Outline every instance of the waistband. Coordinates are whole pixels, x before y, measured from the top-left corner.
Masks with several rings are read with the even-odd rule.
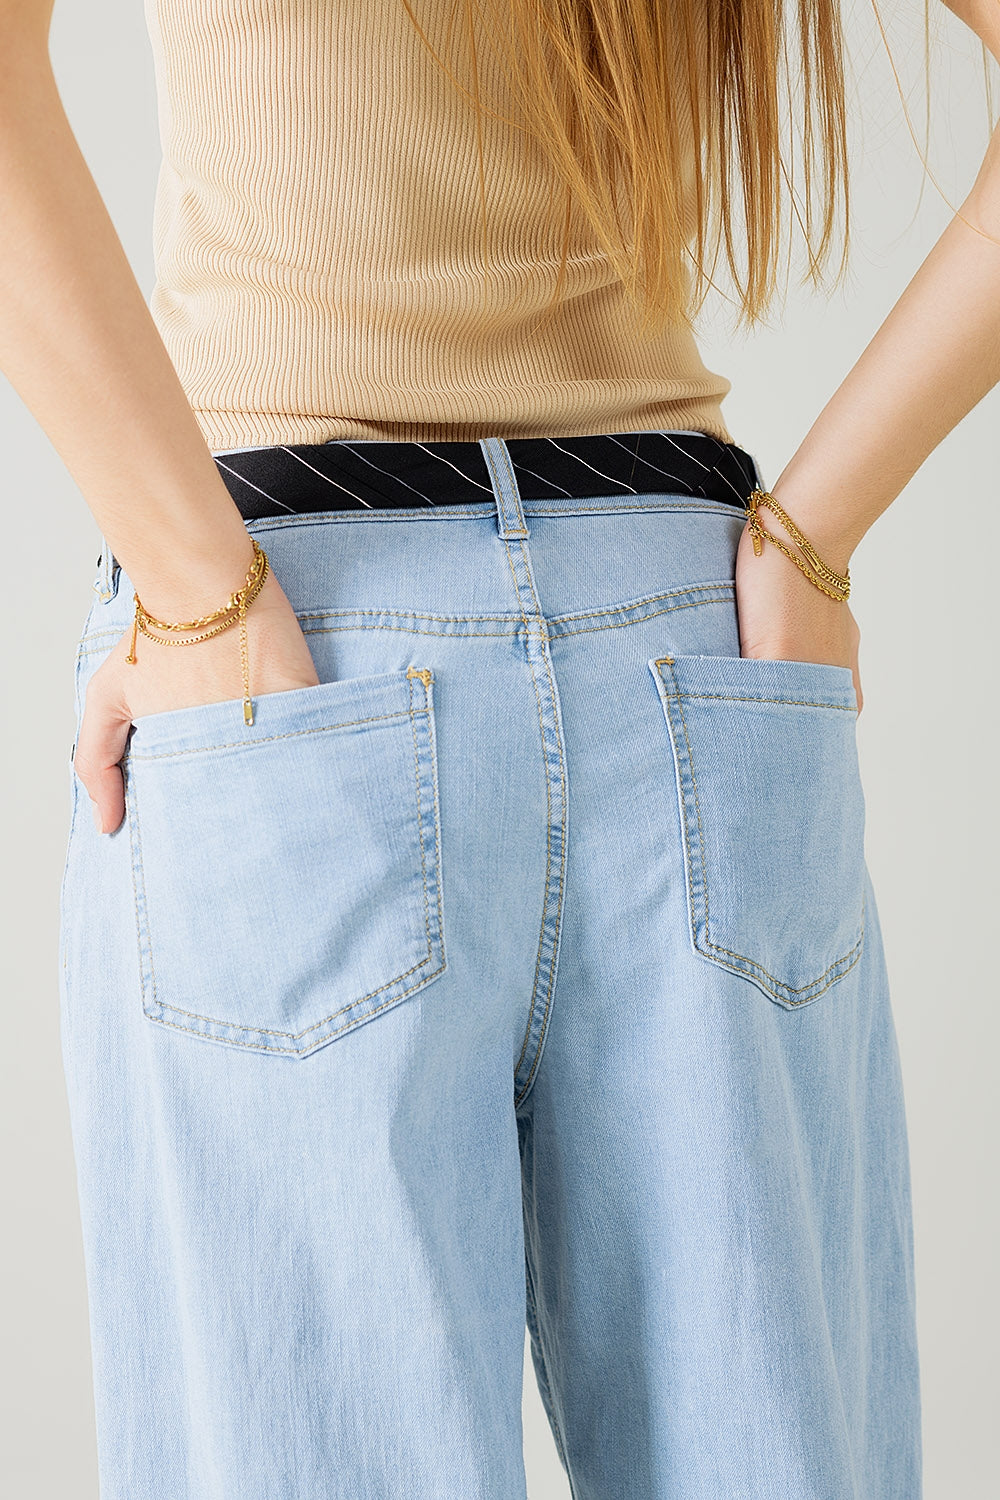
[[[462,505],[495,498],[487,453],[504,449],[523,500],[650,494],[682,494],[720,501],[744,509],[747,496],[761,480],[754,457],[738,446],[702,432],[685,430],[643,431],[561,437],[499,438],[434,442],[333,439],[322,444],[276,445],[214,452],[217,469],[245,520],[302,512]]]
[[[588,508],[629,507],[628,497],[689,497],[722,502],[743,512],[749,492],[762,481],[754,458],[742,448],[699,431],[669,430],[538,438],[431,442],[336,439],[318,445],[272,445],[213,453],[219,471],[245,521],[304,513],[344,515],[395,509],[401,517],[417,517],[431,507],[453,516],[494,512],[500,537],[512,540],[529,536],[524,503],[566,499],[592,502]],[[104,605],[117,596],[121,568],[103,535],[93,588]]]

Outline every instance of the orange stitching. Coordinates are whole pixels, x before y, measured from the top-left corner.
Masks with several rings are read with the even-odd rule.
[[[420,772],[416,731],[416,712],[413,707],[413,677],[408,676],[408,681],[410,696],[410,711],[409,716],[413,741],[417,808],[417,825],[420,848],[425,928],[428,944],[428,958],[432,957],[432,947],[429,924],[429,907],[427,889],[427,873],[422,821],[422,811],[420,793]],[[423,683],[426,709],[429,690],[427,683],[420,679]]]
[[[547,628],[547,622],[545,622],[535,588],[529,559],[527,554],[524,539],[518,539],[517,544],[520,550],[528,587],[530,591],[537,618],[543,623],[543,628]]]
[[[356,998],[333,1013],[297,1033],[289,1033],[278,1029],[216,1018],[199,1013],[195,1013],[156,998],[155,991],[152,998],[154,1003],[172,1014],[186,1016],[214,1025],[238,1031],[270,1036],[288,1037],[291,1041],[296,1041],[310,1034],[338,1016],[380,993],[433,961],[433,952],[416,964],[374,990]],[[195,1033],[195,1028],[181,1028]]]
[[[771,981],[782,990],[791,995],[800,994],[813,988],[820,980],[824,979],[849,958],[854,957],[853,961],[843,972],[848,972],[860,956],[865,926],[863,917],[860,932],[852,947],[807,985],[794,987],[772,975],[757,962],[747,956],[713,943],[706,939],[707,945],[715,950],[740,961]],[[788,1000],[787,1004],[803,1004],[803,1000]],[[864,914],[865,901],[863,893],[862,910]]]
[[[551,690],[554,728],[559,759],[563,809],[561,862],[555,919],[556,936],[553,941],[553,960],[550,964],[549,982],[536,1050],[529,1074],[522,1089],[515,1099],[515,1108],[522,1102],[530,1088],[541,1057],[542,1045],[547,1027],[547,1020],[554,988],[556,965],[554,960],[560,934],[565,885],[565,875],[568,841],[568,799],[563,748],[556,708],[556,692],[549,653],[547,647],[543,658]],[[533,996],[529,1025],[518,1066],[523,1057],[534,1014],[534,1000]],[[541,940],[540,936],[539,957],[541,953]]]
[[[296,612],[300,623],[342,617],[354,619],[365,615],[404,621],[401,626],[386,624],[376,626],[348,624],[303,627],[306,634],[323,633],[351,629],[403,629],[407,632],[449,637],[452,633],[425,630],[412,622],[429,621],[459,625],[483,622],[507,623],[513,628],[526,623],[523,607],[518,614],[495,613],[480,615],[440,615],[417,611],[357,608],[344,610],[319,609]],[[734,585],[723,582],[688,585],[621,604],[613,604],[597,610],[554,616],[546,622],[554,635],[585,633],[561,628],[564,622],[599,618],[610,615],[635,613],[660,599],[681,598],[703,591],[717,591],[726,597],[691,598],[688,602],[666,606],[663,610],[644,615],[637,621],[628,619],[587,629],[616,628],[654,618],[660,613],[710,603],[726,602],[734,593]],[[120,638],[125,629],[124,622],[122,628],[93,632],[84,637],[78,652],[79,657],[92,655],[105,648],[99,644],[89,649],[86,644],[107,637]],[[498,638],[511,633],[510,629],[494,631],[454,632],[459,637],[466,633],[471,638]]]
[[[552,859],[552,801],[550,780],[546,763],[545,734],[541,700],[531,655],[531,629],[521,595],[521,587],[513,559],[510,539],[501,536],[525,633],[525,651],[536,701],[536,711],[538,715],[547,800],[546,837],[546,870],[545,874],[542,917],[527,1024],[520,1053],[514,1067],[515,1076],[525,1055],[532,1029],[537,999],[540,968],[549,906]],[[541,627],[538,637],[544,641],[546,626],[532,581],[523,539],[519,539],[522,564],[528,576],[528,584],[537,613],[536,617]],[[502,482],[493,467],[489,453],[483,450],[492,477],[496,477],[499,486]],[[524,1097],[530,1078],[520,1096],[515,1099],[515,1107]],[[565,835],[563,845],[565,853]]]
[[[748,695],[697,692],[679,689],[668,696],[675,696],[679,699],[683,698],[745,702],[758,702],[766,704],[775,704],[812,707],[857,713],[855,705],[827,703],[817,699],[803,700],[792,700],[783,698]]]
[[[182,1031],[187,1036],[201,1036],[208,1040],[220,1041],[227,1045],[238,1046],[253,1050],[301,1056],[306,1054],[306,1049],[274,1047],[266,1044],[243,1041],[231,1037],[220,1038],[208,1033],[201,1033],[196,1030],[145,1012],[148,1019],[158,1024]],[[368,1020],[385,1008],[403,1000],[408,995],[444,971],[445,967],[443,962],[437,969],[400,994],[392,997],[367,1012],[363,1019]],[[354,1017],[322,1038],[318,1045],[324,1044],[356,1023]],[[259,1034],[271,1034],[261,1030]],[[218,1023],[229,1026],[233,1023]]]
[[[600,625],[588,626],[578,630],[567,630],[561,629],[552,636],[556,639],[568,638],[580,634],[615,628],[624,628],[645,623],[666,613],[670,613],[693,607],[699,608],[718,603],[727,603],[723,598],[703,598],[673,605],[667,605],[658,610],[650,611],[635,619],[613,621]],[[611,614],[620,612],[612,608],[604,613]],[[550,625],[558,621],[549,621]]]
[[[709,880],[694,759],[681,699],[685,697],[724,697],[728,695],[705,695],[681,692],[676,686],[676,678],[669,660],[663,657],[656,665],[668,665],[675,684],[675,692],[666,691],[664,698],[675,698],[684,736],[694,796],[701,854],[700,863],[704,896],[705,939],[703,948],[694,932],[695,945],[699,952],[709,949],[737,960],[781,989],[784,993],[768,988],[768,992],[781,1002],[791,1006],[804,1004],[821,994],[855,965],[861,956],[865,930],[865,900],[863,892],[861,931],[854,944],[808,985],[793,987],[771,974],[760,964],[748,956],[714,943],[708,935],[710,931]],[[682,785],[678,779],[681,807],[681,821],[690,881],[690,844],[689,840],[687,802]],[[820,990],[799,1000],[786,998],[812,989],[853,955],[853,961]],[[808,703],[804,706],[827,707],[843,706]],[[776,702],[798,701],[762,699],[749,701]],[[674,730],[669,712],[666,716],[669,727]]]
[[[731,514],[743,522],[740,506],[726,501],[714,501],[707,497],[691,496],[664,491],[650,491],[632,499],[627,496],[607,496],[595,504],[585,504],[584,500],[595,497],[521,497],[525,515],[539,515],[557,518],[578,513],[665,512],[689,512],[725,518]],[[496,502],[484,500],[463,505],[436,505],[432,507],[383,507],[317,512],[299,512],[286,516],[281,515],[253,518],[245,523],[253,531],[283,530],[318,524],[345,524],[399,520],[446,520],[452,518],[494,520]],[[545,510],[546,505],[559,508]]]
[[[658,601],[684,597],[703,592],[716,591],[724,592],[728,596],[732,596],[735,591],[734,583],[725,581],[707,581],[700,584],[686,584],[635,600],[624,601],[617,605],[609,605],[599,609],[573,612],[550,618],[549,625],[601,617],[613,613],[632,611]]]
[[[547,802],[546,833],[546,866],[542,918],[527,1025],[520,1052],[514,1067],[515,1076],[525,1056],[530,1038],[537,1000],[540,967],[550,898],[550,886],[552,862],[552,824],[553,820],[551,787],[546,761],[544,721],[540,696],[530,648],[531,631],[528,619],[524,613],[519,583],[509,542],[505,542],[505,549],[515,591],[521,610],[527,638],[525,642],[526,658],[531,676],[539,723]],[[530,566],[522,543],[521,550],[521,561],[530,578]],[[544,631],[546,623],[539,610],[538,620]],[[525,1094],[515,1097],[515,1108]],[[565,804],[562,816],[565,824]],[[538,637],[544,641],[544,636],[541,632]],[[565,835],[563,847],[565,857]]]
[[[151,1002],[170,1012],[232,1030],[254,1033],[259,1036],[284,1036],[296,1042],[345,1012],[355,1008],[433,961],[434,951],[427,916],[426,871],[424,877],[425,932],[427,939],[428,956],[369,993],[355,998],[346,1005],[298,1033],[289,1033],[271,1028],[223,1020],[188,1011],[159,999],[149,921],[140,917],[138,901],[138,885],[142,886],[144,903],[146,899],[141,846],[141,832],[133,793],[126,810],[130,831],[134,832],[132,869],[135,917],[140,963],[140,982],[145,990],[143,952],[148,951],[151,982]],[[304,1049],[287,1047],[281,1048],[225,1037],[220,1038],[151,1014],[143,1001],[143,1012],[149,1019],[189,1034],[257,1050],[301,1054]],[[399,995],[393,996],[365,1014],[366,1019],[388,1005],[400,1000],[445,969],[445,961],[438,968]],[[437,863],[440,867],[440,830],[435,806],[435,849],[438,854]],[[419,811],[419,763],[415,754],[417,795]],[[331,1038],[354,1023],[353,1019],[329,1034]],[[425,709],[413,709],[407,716],[412,720],[415,713],[429,713],[429,704]],[[418,827],[423,851],[422,828],[418,810]],[[435,761],[431,757],[431,771],[436,775]],[[443,940],[440,945],[444,960]],[[440,894],[439,890],[439,919],[440,915]]]
[[[678,708],[687,752],[688,762],[694,793],[699,840],[701,872],[705,893],[704,897],[706,932],[709,928],[709,895],[706,868],[703,825],[701,820],[700,805],[690,741],[681,703],[678,696]],[[681,821],[684,832],[689,881],[691,877],[690,858],[690,846],[687,826],[686,799],[681,781],[678,776],[678,787],[681,803]],[[673,664],[669,664],[670,675],[673,679]],[[672,723],[668,712],[667,718],[672,730]],[[695,932],[695,941],[697,947],[697,937]]]
[[[523,1062],[531,1036],[537,1004],[540,967],[551,898],[550,889],[552,865],[552,832],[553,818],[551,789],[542,705],[530,649],[530,630],[525,617],[525,625],[529,638],[526,644],[526,657],[531,675],[539,722],[547,800],[546,868],[542,920],[527,1024],[520,1052],[514,1067],[515,1075]],[[567,804],[565,766],[557,716],[553,715],[559,762],[562,803],[562,848],[560,870],[555,902],[555,921],[557,937],[561,920],[567,843]],[[537,610],[537,621],[541,627],[539,638],[543,646],[543,659],[555,709],[555,693],[547,642],[547,623],[542,613],[533,583],[527,550],[520,540],[521,563]],[[550,963],[550,975],[542,1018],[539,1042],[529,1075],[514,1101],[515,1107],[522,1101],[530,1087],[539,1060],[554,982],[555,965]],[[520,588],[509,543],[506,549],[515,589],[520,602]]]
[[[253,748],[282,739],[317,733],[325,733],[369,723],[388,721],[406,717],[411,710],[401,709],[390,713],[355,720],[338,722],[270,735],[229,742],[211,742],[207,744],[167,751],[153,752],[133,752],[130,747],[126,754],[132,759],[146,761],[198,753],[209,753],[236,748]],[[423,712],[426,710],[412,710],[416,712]]]
[[[546,836],[546,865],[541,929],[535,965],[527,1026],[522,1042],[521,1050],[514,1067],[515,1076],[526,1053],[531,1033],[538,989],[538,980],[548,907],[551,866],[552,802],[550,779],[545,763],[544,721],[540,696],[529,646],[526,646],[526,656],[536,701],[536,710],[539,722],[547,801]],[[520,1101],[516,1097],[515,1106]]]

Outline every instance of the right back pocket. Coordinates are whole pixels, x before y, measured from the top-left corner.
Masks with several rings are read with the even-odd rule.
[[[851,669],[820,663],[679,654],[649,661],[669,733],[684,850],[691,942],[697,955],[751,981],[773,1001],[794,1009],[824,994],[859,961],[864,944],[866,872],[864,854],[865,808],[856,741],[857,704]]]

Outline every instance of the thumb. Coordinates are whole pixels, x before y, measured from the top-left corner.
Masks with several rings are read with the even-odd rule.
[[[124,816],[124,782],[120,764],[127,743],[131,722],[120,706],[113,706],[99,697],[93,702],[89,689],[73,759],[75,770],[92,801],[95,825],[99,832],[113,832],[119,827]]]

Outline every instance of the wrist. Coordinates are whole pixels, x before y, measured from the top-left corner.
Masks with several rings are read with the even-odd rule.
[[[819,500],[814,496],[796,492],[792,485],[781,486],[780,482],[770,491],[822,560],[833,570],[842,574],[847,573],[850,560],[864,533],[857,530],[831,500]],[[761,518],[768,530],[773,530],[786,544],[794,548],[796,544],[776,516],[762,508]]]
[[[254,551],[250,535],[241,528],[240,532],[201,547],[190,545],[164,548],[154,561],[146,563],[136,577],[129,573],[130,581],[145,610],[153,617],[174,621],[199,618],[222,607],[231,595],[245,586],[248,572],[254,560]],[[262,597],[271,579],[270,569],[257,598]]]

